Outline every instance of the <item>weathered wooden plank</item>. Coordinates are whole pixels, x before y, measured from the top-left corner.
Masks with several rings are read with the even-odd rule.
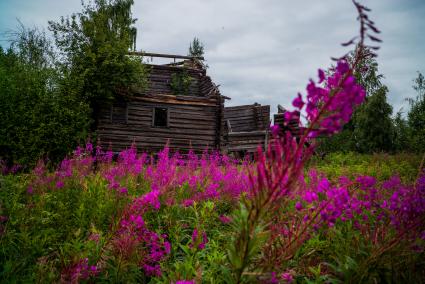
[[[170,121],[183,119],[187,119],[188,121],[207,120],[211,121],[215,119],[217,115],[213,112],[208,112],[204,113],[200,112],[195,112],[183,110],[173,109],[169,109],[170,115]],[[137,112],[133,110],[129,110],[128,117],[131,119],[140,119],[142,120],[147,119],[151,119],[153,114],[153,112],[152,111],[146,112],[147,111],[141,112]]]
[[[251,107],[251,109],[242,109],[230,110],[226,107],[224,111],[225,111],[224,114],[226,116],[230,116],[228,117],[234,116],[247,115],[251,115],[255,112],[254,111]]]
[[[251,145],[264,144],[265,138],[264,136],[263,139],[249,140],[245,140],[229,141],[229,145],[233,146],[233,145],[237,146],[238,145]]]
[[[206,149],[215,149],[217,146],[210,144],[201,144],[197,145],[189,142],[191,141],[186,141],[183,143],[177,143],[177,144],[172,141],[163,141],[160,143],[151,143],[153,142],[146,143],[139,141],[133,142],[135,141],[128,141],[124,142],[120,141],[114,141],[110,142],[102,142],[102,148],[106,148],[110,145],[119,151],[123,149],[128,148],[134,143],[136,147],[141,150],[148,149],[158,149],[155,151],[162,150],[167,144],[170,148],[179,149],[191,149],[189,148],[196,149],[202,151]]]
[[[189,139],[168,138],[148,137],[140,137],[136,136],[128,137],[119,136],[109,137],[105,136],[99,138],[106,143],[117,143],[115,144],[123,143],[130,144],[134,142],[145,145],[150,146],[148,145],[157,146],[162,145],[168,142],[174,145],[185,146],[193,145],[197,146],[214,145],[214,142],[208,141],[201,141]]]
[[[107,144],[113,145],[116,147],[122,147],[122,148],[131,146],[133,143],[139,148],[152,148],[154,147],[160,149],[164,148],[165,144],[171,147],[176,147],[184,149],[186,148],[187,149],[191,147],[194,148],[203,149],[210,148],[216,148],[216,146],[212,144],[207,143],[201,144],[197,144],[190,141],[184,141],[180,143],[176,143],[175,141],[169,140],[165,140],[160,142],[154,143],[151,141],[147,142],[139,141],[134,142],[134,140],[130,141],[111,141],[105,142],[101,145],[109,145]]]
[[[204,57],[200,56],[184,56],[180,55],[162,54],[157,53],[141,52],[129,52],[129,55],[133,55],[147,57],[154,57],[171,58],[180,59],[199,60],[204,60]]]
[[[258,131],[242,132],[234,132],[227,134],[230,136],[235,136],[236,138],[236,136],[253,135],[264,135],[265,133],[265,131],[261,130],[262,131]]]
[[[173,98],[165,99],[160,99],[148,97],[138,97],[134,99],[147,102],[160,103],[164,103],[182,105],[190,105],[209,106],[214,106],[214,103],[212,102],[206,102],[192,101],[188,101],[178,100]]]
[[[228,152],[246,151],[249,152],[256,152],[258,147],[258,145],[256,146],[247,147],[245,146],[229,147],[227,148]]]
[[[145,103],[139,102],[136,104],[132,102],[132,103],[129,107],[129,115],[131,111],[143,113],[150,113],[151,115],[153,107],[166,107],[173,111],[179,112],[180,111],[190,113],[204,113],[214,115],[216,112],[216,108],[211,106],[212,107],[201,107],[182,105],[165,104]]]
[[[175,129],[173,132],[162,131],[164,132],[156,131],[152,131],[148,133],[135,130],[127,131],[119,129],[119,124],[116,129],[99,129],[98,132],[100,136],[106,136],[111,137],[115,136],[126,137],[134,137],[157,138],[163,138],[184,139],[188,139],[200,141],[214,141],[215,137],[214,135],[201,133],[198,134],[194,133],[188,133],[184,131],[177,132]]]
[[[171,137],[189,139],[210,140],[215,139],[215,132],[210,130],[199,130],[181,129],[173,128],[175,129],[157,128],[150,128],[149,132],[134,128],[130,129],[124,129],[125,125],[112,125],[108,127],[104,127],[98,131],[100,135],[106,134],[115,135],[141,136],[148,137]]]

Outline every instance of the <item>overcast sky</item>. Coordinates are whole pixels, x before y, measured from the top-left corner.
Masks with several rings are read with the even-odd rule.
[[[358,33],[355,10],[350,0],[296,0],[154,0],[135,0],[133,15],[137,20],[138,33],[137,48],[144,51],[185,55],[194,36],[198,37],[205,45],[205,55],[209,68],[209,74],[220,87],[222,94],[232,98],[226,105],[251,104],[255,102],[271,105],[273,113],[278,103],[290,108],[290,103],[298,91],[305,93],[305,87],[309,78],[316,78],[317,68],[327,69],[332,63],[330,56],[339,56],[348,51],[339,45]],[[412,86],[412,81],[417,75],[416,71],[425,72],[425,0],[370,0],[361,2],[373,10],[369,15],[382,32],[381,37],[383,41],[378,59],[379,70],[385,77],[384,83],[389,87],[389,101],[397,112],[402,107],[406,110],[405,98],[415,96]],[[0,0],[0,32],[16,28],[18,19],[28,26],[47,28],[47,20],[58,20],[61,15],[65,16],[81,10],[80,0]]]

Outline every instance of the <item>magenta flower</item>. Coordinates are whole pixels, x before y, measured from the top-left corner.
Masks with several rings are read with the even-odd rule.
[[[221,215],[219,218],[219,219],[223,224],[227,224],[231,222],[232,222],[232,218],[229,217],[224,215]]]
[[[127,195],[128,193],[128,191],[126,187],[122,187],[120,190],[120,193],[124,195]]]
[[[193,205],[194,204],[194,200],[192,199],[187,199],[183,201],[182,204],[184,207],[189,207]]]
[[[286,281],[284,282],[287,283],[291,283],[293,282],[293,278],[292,274],[291,274],[287,272],[283,273],[281,275],[282,280]]]
[[[299,211],[300,211],[304,208],[303,207],[301,202],[297,202],[295,206],[295,208]]]
[[[305,103],[302,99],[302,97],[300,93],[298,93],[298,96],[293,100],[292,105],[296,108],[301,109],[305,104]]]

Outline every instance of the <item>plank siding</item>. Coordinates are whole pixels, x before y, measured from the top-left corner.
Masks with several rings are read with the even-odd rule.
[[[110,144],[115,152],[130,147],[133,141],[139,150],[152,151],[157,151],[161,149],[168,143],[172,150],[186,151],[190,148],[199,152],[207,148],[212,149],[218,148],[217,141],[217,110],[215,106],[205,107],[190,107],[164,103],[162,104],[137,101],[131,101],[127,103],[128,113],[127,124],[121,124],[112,123],[107,112],[111,109],[107,107],[102,108],[100,118],[98,125],[98,135],[103,147],[109,147]],[[169,127],[154,127],[152,124],[153,107],[163,107],[168,109],[169,113]]]
[[[258,104],[254,104],[252,105],[247,105],[224,108],[224,119],[232,129],[227,129],[226,142],[226,148],[228,153],[235,153],[239,155],[242,153],[252,153],[256,151],[258,146],[265,147],[267,139],[269,125],[270,105],[262,106]]]

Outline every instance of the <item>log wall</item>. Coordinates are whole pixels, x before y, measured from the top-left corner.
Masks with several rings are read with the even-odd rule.
[[[164,147],[168,141],[171,149],[185,152],[190,148],[197,152],[200,152],[206,149],[214,149],[219,148],[217,136],[217,106],[213,104],[208,106],[200,105],[157,103],[135,100],[127,102],[127,123],[112,123],[111,118],[110,107],[106,106],[101,108],[98,124],[98,135],[103,147],[107,148],[112,145],[112,151],[117,152],[130,147],[134,141],[139,151],[140,150],[151,152],[156,152]],[[169,127],[153,127],[153,109],[156,107],[163,107],[168,108],[169,116]]]
[[[266,138],[269,133],[265,130],[259,130],[261,131],[237,132],[233,132],[228,134],[227,139],[228,144],[227,145],[227,150],[229,153],[233,152],[237,152],[252,153],[257,151],[258,146],[265,147],[266,142]]]
[[[270,111],[270,105],[262,106],[258,104],[251,105],[247,105],[231,107],[224,107],[224,119],[229,121],[233,132],[254,131],[267,129],[269,127]]]
[[[251,153],[256,151],[259,145],[264,148],[267,142],[268,131],[269,127],[270,105],[262,106],[258,104],[251,105],[248,105],[224,108],[224,119],[226,122],[227,127],[226,138],[226,150],[230,153],[236,153],[240,156],[244,153]]]

